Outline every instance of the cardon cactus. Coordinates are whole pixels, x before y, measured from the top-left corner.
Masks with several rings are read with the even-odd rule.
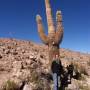
[[[46,9],[46,13],[48,26],[48,36],[46,36],[44,32],[42,23],[42,19],[40,15],[37,15],[36,18],[38,30],[38,32],[42,41],[47,45],[48,45],[49,50],[48,48],[49,52],[49,67],[51,63],[53,59],[53,58],[56,54],[59,55],[59,45],[61,42],[63,37],[63,33],[62,18],[61,11],[57,11],[56,14],[56,28],[53,21],[52,13],[50,5],[49,1],[50,3],[50,0],[45,0]]]

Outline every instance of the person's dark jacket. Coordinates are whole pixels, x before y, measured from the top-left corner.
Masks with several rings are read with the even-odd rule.
[[[52,73],[55,73],[59,75],[62,73],[63,68],[61,64],[60,59],[59,61],[55,60],[52,62],[51,69]]]

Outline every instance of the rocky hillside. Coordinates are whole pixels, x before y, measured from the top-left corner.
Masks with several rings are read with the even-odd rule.
[[[0,39],[0,90],[6,90],[5,88],[9,82],[9,86],[15,84],[19,89],[15,89],[16,90],[49,90],[53,90],[48,88],[50,87],[51,89],[53,86],[53,82],[48,79],[49,75],[48,68],[47,69],[48,61],[48,47],[42,44],[38,44],[28,41],[12,39]],[[71,79],[72,83],[67,86],[66,89],[67,90],[90,90],[90,55],[78,52],[71,51],[66,49],[60,49],[60,57],[64,68],[71,63],[73,63],[76,70],[77,69],[81,75],[81,78],[79,80],[75,79]],[[10,85],[11,81],[13,84],[11,84]],[[14,89],[12,89],[9,90],[13,90]]]

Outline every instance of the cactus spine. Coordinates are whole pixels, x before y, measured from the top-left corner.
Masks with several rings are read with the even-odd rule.
[[[48,45],[49,51],[49,67],[51,63],[53,59],[53,58],[56,54],[59,55],[59,45],[61,42],[63,37],[63,33],[62,18],[61,11],[57,11],[56,14],[56,28],[54,25],[52,14],[50,5],[49,1],[50,3],[50,0],[45,0],[46,9],[46,13],[48,26],[48,36],[46,36],[44,32],[42,23],[42,19],[40,15],[37,15],[36,20],[37,22],[38,32],[40,36],[40,37],[45,44]]]

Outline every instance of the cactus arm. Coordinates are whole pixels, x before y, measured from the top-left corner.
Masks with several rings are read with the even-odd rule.
[[[53,20],[51,8],[50,4],[50,0],[45,0],[46,9],[46,13],[48,26],[48,34],[53,33],[55,33],[55,29]]]
[[[38,32],[42,41],[44,42],[42,43],[48,44],[48,38],[45,34],[43,29],[42,20],[42,19],[39,14],[38,16],[37,14],[36,18],[38,30]]]
[[[56,43],[58,44],[61,43],[63,36],[63,31],[62,22],[62,18],[61,11],[57,11],[56,16],[56,21],[57,25],[56,23],[56,29],[55,42]]]

